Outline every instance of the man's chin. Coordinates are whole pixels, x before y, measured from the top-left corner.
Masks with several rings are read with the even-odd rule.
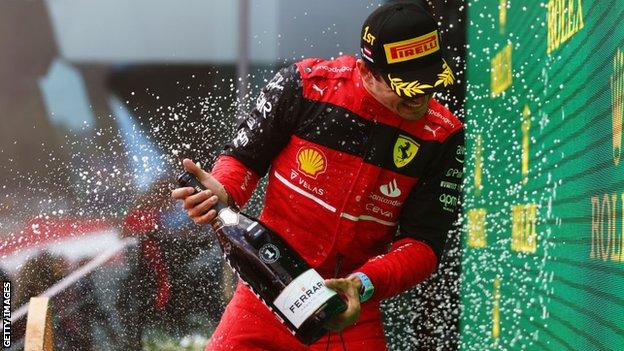
[[[424,116],[426,112],[427,111],[406,111],[400,113],[399,116],[407,120],[418,120]]]

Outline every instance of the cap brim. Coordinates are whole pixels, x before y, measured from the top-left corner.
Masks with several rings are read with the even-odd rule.
[[[455,83],[455,77],[453,71],[443,58],[442,61],[435,64],[420,68],[414,71],[388,72],[382,72],[382,76],[386,82],[397,95],[408,98],[431,93],[442,90]]]

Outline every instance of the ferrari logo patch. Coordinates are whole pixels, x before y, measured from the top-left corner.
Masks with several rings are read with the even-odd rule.
[[[397,140],[394,146],[393,154],[393,158],[395,166],[399,168],[403,167],[410,163],[417,153],[420,145],[411,138],[407,136],[400,135]]]

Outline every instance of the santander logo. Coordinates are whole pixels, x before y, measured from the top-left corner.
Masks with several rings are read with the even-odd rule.
[[[401,195],[401,191],[398,187],[396,180],[397,179],[393,179],[392,181],[387,184],[384,184],[380,186],[380,190],[383,195],[393,198],[395,198]]]

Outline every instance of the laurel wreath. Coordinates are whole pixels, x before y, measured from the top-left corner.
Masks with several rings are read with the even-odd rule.
[[[444,62],[442,68],[443,68],[443,72],[439,74],[438,75],[438,79],[439,78],[434,85],[435,86],[437,87],[438,85],[443,84],[444,86],[445,87],[454,83],[455,78],[452,71],[449,66],[445,60],[443,60]]]
[[[410,82],[405,82],[400,78],[396,77],[394,78],[389,74],[390,83],[391,88],[400,96],[404,95],[410,97],[425,93],[424,89],[432,88],[442,84],[445,87],[454,83],[455,79],[453,72],[445,60],[443,60],[443,72],[438,74],[438,79],[433,86],[416,81]]]
[[[392,78],[389,73],[388,78],[390,79],[391,87],[399,96],[406,95],[404,96],[410,97],[421,94],[425,94],[424,89],[432,88],[433,86],[426,84],[420,83],[417,81],[409,82],[405,82],[400,78]]]

